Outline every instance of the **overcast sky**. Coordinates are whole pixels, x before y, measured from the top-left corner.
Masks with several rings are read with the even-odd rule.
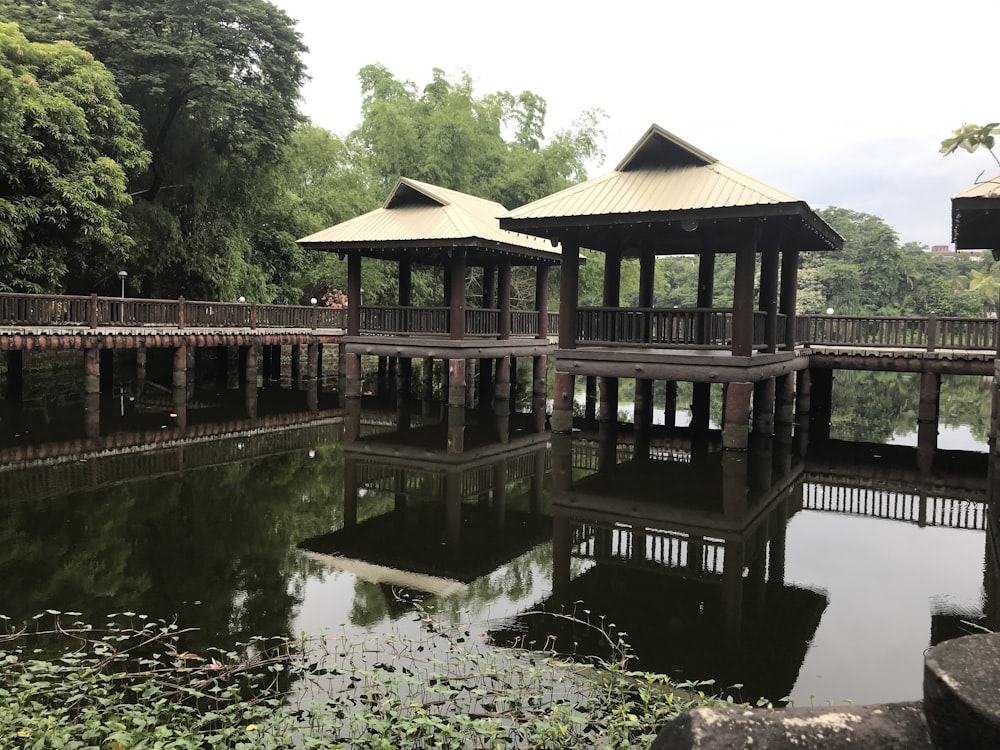
[[[964,121],[983,124],[1000,117],[994,61],[1000,10],[999,0],[843,0],[821,3],[811,0],[726,0],[578,2],[511,0],[501,3],[443,0],[335,3],[318,0],[272,0],[296,21],[306,43],[309,80],[303,91],[303,110],[315,123],[343,136],[360,122],[359,68],[376,61],[422,89],[438,66],[452,79],[463,69],[472,75],[477,96],[499,90],[532,91],[548,101],[547,133],[568,127],[583,110],[603,108],[606,162],[592,169],[591,177],[610,171],[653,122],[734,167],[795,195],[816,207],[837,205],[882,216],[905,240],[939,245],[950,241],[950,196],[972,184],[984,169],[989,176],[999,170],[987,153],[940,156],[939,141]]]

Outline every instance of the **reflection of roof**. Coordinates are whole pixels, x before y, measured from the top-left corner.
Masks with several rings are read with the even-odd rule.
[[[559,253],[548,241],[500,229],[498,219],[510,213],[501,204],[456,191],[439,187],[401,176],[382,207],[300,239],[299,243],[309,248],[331,250],[368,247],[383,244],[414,249],[418,247],[470,245],[488,247],[559,261]]]
[[[470,503],[463,503],[459,550],[447,545],[444,502],[421,502],[398,512],[390,512],[362,521],[355,527],[343,528],[325,535],[304,540],[299,547],[313,552],[356,559],[373,565],[413,572],[420,575],[452,579],[466,583],[491,573],[497,568],[551,538],[551,520],[547,517],[507,509],[503,531],[498,533],[493,509]]]
[[[791,693],[808,648],[828,603],[827,592],[788,584],[780,588],[768,588],[762,607],[744,606],[739,640],[735,643],[726,636],[727,615],[717,583],[669,576],[643,568],[598,563],[572,580],[563,600],[549,599],[531,608],[531,612],[565,612],[562,602],[576,602],[578,617],[594,622],[613,623],[633,649],[637,657],[631,668],[669,674],[679,679],[715,679],[718,690],[737,683],[744,684],[743,698],[765,697],[775,701]],[[603,636],[593,627],[575,626],[571,619],[524,613],[509,624],[490,630],[491,639],[502,646],[535,641],[542,643],[555,634],[557,644],[574,644],[577,654],[601,655]],[[656,592],[651,595],[639,595],[635,592]]]
[[[843,243],[837,234],[796,197],[732,168],[654,124],[611,173],[568,188],[513,210],[500,225],[513,229],[551,228],[551,220],[562,219],[576,227],[572,219],[631,216],[635,220],[665,221],[688,219],[732,219],[776,215],[798,217],[807,228],[811,245],[801,249],[838,249]]]
[[[350,573],[361,579],[372,583],[385,584],[404,589],[411,589],[426,592],[442,598],[467,590],[467,585],[453,579],[437,577],[374,564],[359,560],[304,550],[300,550],[301,554],[329,568]]]

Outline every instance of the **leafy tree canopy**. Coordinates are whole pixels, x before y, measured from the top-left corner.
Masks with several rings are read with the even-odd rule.
[[[68,42],[45,44],[29,42],[14,23],[0,23],[0,244],[0,289],[35,292],[60,288],[70,279],[95,283],[111,275],[128,254],[132,244],[119,213],[131,203],[127,188],[127,171],[142,169],[149,161],[132,110],[122,102],[110,72],[88,53]]]

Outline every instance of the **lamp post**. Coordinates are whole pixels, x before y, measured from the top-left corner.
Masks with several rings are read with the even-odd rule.
[[[127,271],[123,270],[119,270],[117,275],[120,280],[121,284],[121,298],[124,299],[125,297],[125,280],[128,275]]]

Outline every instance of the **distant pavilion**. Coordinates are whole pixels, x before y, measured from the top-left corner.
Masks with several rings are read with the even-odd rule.
[[[571,428],[575,375],[601,379],[601,425],[617,420],[617,378],[636,378],[636,450],[642,452],[652,421],[652,381],[668,382],[668,401],[679,380],[695,383],[692,427],[707,430],[711,382],[725,384],[723,442],[727,448],[746,448],[752,404],[754,430],[773,435],[777,398],[778,419],[791,421],[796,371],[808,378],[808,357],[794,348],[797,268],[800,251],[839,251],[844,241],[800,199],[739,172],[654,124],[611,172],[516,209],[500,221],[501,228],[541,237],[563,246],[553,430],[564,431]],[[654,262],[657,255],[693,254],[700,258],[696,307],[670,310],[654,307]],[[603,251],[606,257],[602,307],[581,307],[578,303],[579,248]],[[715,254],[735,253],[736,261],[732,308],[713,307]],[[637,308],[619,308],[621,259],[640,259],[639,299]],[[665,408],[667,424],[672,424],[674,404]]]
[[[461,453],[466,397],[466,361],[480,361],[480,396],[484,402],[492,396],[498,409],[509,408],[511,357],[532,356],[535,398],[544,400],[548,357],[556,348],[549,340],[547,283],[549,268],[562,260],[557,244],[499,228],[498,219],[510,214],[501,204],[401,176],[382,207],[298,240],[304,249],[337,252],[348,260],[347,323],[344,350],[348,405],[360,396],[362,354],[397,359],[400,392],[409,393],[413,358],[423,359],[424,386],[429,388],[433,359],[447,361],[449,420],[456,428],[449,433],[449,449]],[[366,257],[398,263],[398,306],[362,305],[362,261]],[[429,307],[412,306],[412,271],[414,264],[443,267],[442,305]],[[511,310],[511,277],[513,265],[535,267],[535,308],[532,312]],[[483,291],[477,307],[469,306],[468,268],[483,268]]]

